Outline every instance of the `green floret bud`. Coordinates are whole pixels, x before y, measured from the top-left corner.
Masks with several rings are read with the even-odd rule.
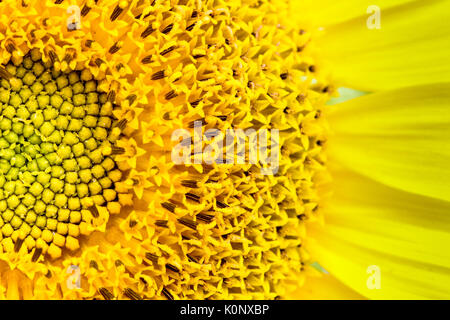
[[[12,125],[12,129],[16,134],[21,135],[23,132],[24,125],[23,122],[14,122]]]
[[[22,80],[25,85],[31,86],[36,80],[36,76],[31,72],[27,72],[24,76]]]
[[[72,85],[76,83],[80,80],[79,76],[77,72],[70,72],[68,76],[69,83]]]
[[[9,180],[17,180],[19,175],[20,169],[16,167],[11,167],[7,174],[6,175],[6,179]]]
[[[41,171],[45,171],[50,165],[49,161],[44,157],[40,157],[36,159],[36,161],[38,166]]]
[[[2,115],[7,118],[9,119],[13,119],[16,113],[16,109],[12,106],[8,106],[2,111]]]
[[[80,131],[83,125],[83,122],[79,119],[71,119],[68,128],[66,129],[70,131],[74,131],[76,132]]]
[[[50,101],[51,105],[55,108],[60,108],[60,107],[64,101],[64,100],[60,95],[56,94],[55,94],[51,96]]]
[[[46,95],[40,95],[37,97],[37,101],[38,103],[40,108],[43,109],[50,105],[50,96]]]
[[[37,200],[34,207],[34,211],[38,214],[41,214],[45,212],[46,207],[45,203],[41,200]],[[38,193],[40,195],[42,191]],[[30,189],[29,191],[31,192]]]
[[[69,81],[67,77],[63,75],[62,75],[60,76],[56,79],[56,81],[57,85],[59,90],[60,90],[65,87],[69,84]]]
[[[72,85],[73,94],[79,94],[84,92],[84,87],[82,83],[80,82],[78,82]]]
[[[45,120],[43,115],[41,111],[40,113],[39,111],[37,112],[32,114],[31,116],[31,120],[36,128],[37,128],[41,127]]]
[[[66,99],[69,99],[73,97],[73,92],[71,87],[69,86],[67,87],[66,87],[60,90],[61,95]]]
[[[69,118],[67,116],[59,115],[56,119],[55,127],[59,130],[66,130],[68,126],[69,122]]]
[[[16,74],[17,69],[15,65],[14,67],[14,65],[9,63],[6,67],[6,69],[11,75],[15,76]]]
[[[60,114],[68,115],[71,114],[74,108],[73,104],[67,101],[64,101],[61,106],[60,110]]]
[[[51,178],[50,183],[50,189],[54,192],[56,193],[60,191],[64,188],[64,181],[56,178]]]
[[[47,136],[47,141],[58,144],[60,144],[62,140],[61,134],[60,132],[55,130],[48,138]]]
[[[28,88],[24,88],[20,90],[19,94],[22,100],[22,103],[25,103],[33,94],[33,92]]]
[[[74,159],[65,159],[67,160],[63,160],[63,165],[62,163],[63,168],[67,171],[76,171],[78,168],[77,161]]]
[[[49,173],[45,172],[39,172],[37,175],[36,179],[37,181],[38,182],[44,186],[45,186],[50,182],[51,176]]]
[[[44,109],[43,113],[45,121],[49,121],[57,118],[59,113],[57,109],[51,107],[49,108]]]
[[[26,193],[22,199],[22,202],[25,206],[30,207],[34,205],[36,201],[36,198],[30,193]]]
[[[40,63],[35,63],[33,66],[32,71],[33,69],[34,74],[38,77],[42,75],[45,70],[44,66]]]
[[[22,105],[22,99],[19,94],[15,94],[15,93],[11,95],[10,99],[9,104],[14,107],[18,107],[21,103]]]
[[[22,65],[27,69],[31,69],[33,66],[33,62],[31,58],[32,57],[27,57],[23,59]]]
[[[26,108],[28,112],[33,113],[37,111],[39,107],[38,101],[33,97],[31,98],[33,99],[29,99],[26,103]]]
[[[52,76],[50,72],[48,71],[43,73],[42,74],[40,78],[40,80],[44,85],[46,84],[52,80]]]
[[[30,117],[30,113],[27,108],[23,107],[19,107],[16,112],[16,116],[21,120],[25,120],[29,118]]]
[[[76,189],[75,185],[67,183],[66,183],[64,187],[64,194],[68,196],[69,197],[75,195],[76,191]]]
[[[79,107],[74,107],[74,108],[71,114],[72,117],[75,118],[81,119],[85,117],[86,113],[83,107],[77,106]]]
[[[36,159],[32,159],[34,160],[28,162],[27,164],[27,168],[30,172],[35,173],[33,172],[38,172],[39,170],[39,168],[37,164],[37,160]]]
[[[10,95],[10,91],[8,90],[6,90],[2,88],[0,88],[0,102],[1,102],[5,104],[9,103]]]
[[[0,120],[0,129],[4,131],[11,130],[12,126],[12,121],[8,118],[5,117]]]
[[[19,141],[19,137],[18,136],[15,132],[11,131],[9,131],[5,136],[4,134],[5,139],[11,144],[13,143],[17,143]]]
[[[20,66],[18,68],[17,66],[16,73],[16,77],[21,79],[22,78],[24,77],[27,72],[27,68],[26,70],[24,67]]]
[[[42,83],[38,82],[34,82],[31,86],[32,87],[30,87],[33,93],[33,94],[37,95],[44,89],[44,85]]]
[[[66,132],[63,138],[62,142],[68,145],[73,145],[79,142],[79,140],[77,136],[73,133],[69,131],[67,132]]]
[[[44,189],[41,196],[42,201],[47,204],[51,203],[54,198],[55,194],[54,192],[49,189]]]
[[[17,78],[13,78],[10,80],[11,90],[16,91],[14,92],[19,92],[23,86],[23,82],[21,78],[21,77]]]
[[[72,146],[72,151],[75,157],[78,157],[83,155],[85,151],[85,149],[83,143],[80,142]]]
[[[81,127],[83,128],[78,132],[78,135],[82,141],[86,141],[88,139],[92,137],[92,133],[91,130],[85,127]]]
[[[28,138],[28,142],[32,143],[33,144],[40,144],[42,141],[40,137],[35,133]]]
[[[73,102],[75,106],[78,106],[86,104],[86,96],[83,94],[77,94],[73,96]]]
[[[55,127],[49,122],[44,122],[40,128],[40,131],[43,136],[48,137],[52,134],[55,129]]]
[[[44,189],[42,185],[38,182],[34,182],[31,186],[28,191],[34,196],[37,197],[42,193]],[[36,212],[38,212],[37,210]],[[37,203],[36,204],[37,206]],[[36,211],[36,208],[35,209]]]
[[[52,95],[57,91],[57,87],[55,83],[53,82],[49,82],[47,83],[46,83],[44,87],[45,87],[45,91],[50,95]]]
[[[11,165],[13,165],[19,168],[22,168],[26,163],[26,159],[23,155],[19,154],[16,154],[11,160]]]

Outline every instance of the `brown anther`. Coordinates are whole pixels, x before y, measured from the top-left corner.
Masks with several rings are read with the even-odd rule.
[[[167,210],[173,213],[174,213],[176,206],[173,204],[169,202],[164,202],[160,204],[162,205],[161,206]]]
[[[111,22],[112,21],[116,20],[123,11],[124,9],[119,7],[118,4],[113,11],[113,12],[110,17]]]
[[[163,56],[169,53],[175,49],[176,49],[176,46],[172,46],[160,52],[160,55]]]
[[[186,254],[187,258],[192,262],[197,263],[199,263],[199,260],[191,255],[190,254]]]
[[[216,203],[217,207],[221,208],[225,208],[229,207],[228,205],[218,200],[216,200]]]
[[[99,292],[103,297],[106,300],[110,300],[114,299],[114,297],[112,293],[107,289],[103,287],[102,286],[99,290]]]
[[[151,25],[150,25],[140,34],[141,38],[145,38],[144,39],[155,31]]]
[[[197,228],[197,222],[194,221],[190,219],[186,218],[181,218],[177,219],[178,222],[194,230],[198,229]]]
[[[117,122],[115,126],[121,130],[122,131],[124,130],[126,126],[128,121],[125,119],[121,119],[121,120]]]
[[[170,32],[173,28],[174,24],[173,26],[173,23],[172,23],[168,25],[161,31],[163,34],[167,34],[170,33]]]
[[[63,1],[64,0],[55,0],[55,4],[61,4]]]
[[[141,63],[146,64],[148,64],[152,62],[152,55],[149,55],[145,57],[141,60]]]
[[[86,39],[85,45],[86,47],[91,48],[91,46],[94,41],[95,40],[92,40],[88,39],[87,41]]]
[[[137,225],[137,221],[133,220],[130,220],[129,223],[129,227],[132,228]]]
[[[201,213],[196,215],[197,219],[198,219],[207,223],[209,223],[214,219],[214,215],[207,214]]]
[[[167,263],[166,266],[166,268],[174,272],[179,273],[180,271],[177,267],[171,264]]]
[[[288,73],[287,72],[285,73],[280,74],[280,78],[283,80],[286,80],[288,77]]]
[[[157,80],[161,79],[165,77],[165,71],[163,70],[156,72],[151,76],[151,80]]]
[[[89,265],[91,269],[92,268],[93,268],[97,270],[99,269],[97,262],[93,260],[91,260]]]
[[[187,27],[186,28],[187,31],[192,31],[196,24],[196,22],[193,23]]]
[[[88,209],[91,213],[94,218],[98,218],[99,217],[99,213],[98,209],[96,205],[92,205],[94,206],[90,206]]]
[[[166,220],[156,220],[155,223],[155,225],[161,227],[166,228],[167,226],[168,221]]]
[[[198,188],[197,181],[193,180],[183,180],[182,182],[181,180],[181,185],[188,188]]]
[[[173,90],[172,90],[166,94],[165,97],[166,100],[170,100],[178,96],[178,94]]]
[[[107,95],[107,101],[112,102],[110,103],[114,103],[115,97],[116,97],[116,93],[115,90],[111,90]]]
[[[145,258],[151,261],[156,264],[157,264],[158,260],[158,256],[149,252],[148,252],[145,254]]]
[[[16,252],[20,252],[19,251],[24,241],[23,239],[18,238],[16,241],[14,248],[15,253]]]
[[[134,300],[143,300],[141,296],[133,290],[130,288],[126,288],[124,291],[124,295],[128,297],[129,299]]]
[[[202,100],[202,98],[198,99],[192,102],[190,102],[191,106],[194,107],[198,106],[198,105]]]
[[[119,48],[117,41],[113,46],[111,46],[108,52],[111,54],[113,54],[120,50],[120,46]]]
[[[125,149],[121,147],[118,147],[114,146],[110,149],[112,150],[111,153],[112,155],[116,155],[123,154],[125,153]]]
[[[199,196],[192,193],[186,193],[185,196],[186,198],[196,202],[199,203],[200,203],[200,198]]]
[[[165,297],[166,295],[166,298],[170,300],[174,300],[174,298],[170,292],[165,288],[162,289],[162,295],[163,293]]]
[[[9,80],[14,76],[12,75],[2,66],[0,66],[0,77],[6,80]]]
[[[81,16],[83,17],[85,16],[90,12],[91,8],[86,5],[84,5],[81,11]]]
[[[34,251],[32,258],[32,262],[36,262],[42,253],[42,249],[40,248],[36,248]]]

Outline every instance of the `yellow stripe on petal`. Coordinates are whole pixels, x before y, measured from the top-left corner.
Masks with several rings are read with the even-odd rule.
[[[359,16],[365,15],[369,7],[375,4],[373,0],[348,0],[344,1],[328,0],[305,0],[301,1],[297,0],[292,0],[291,3],[293,13],[295,13],[295,19],[300,23],[305,23],[312,26],[319,27],[327,26],[349,20]],[[376,5],[383,9],[394,7],[406,3],[414,1],[415,0],[376,0]]]
[[[309,248],[313,257],[318,259],[321,265],[342,282],[367,297],[378,299],[414,299],[431,298],[438,299],[450,297],[450,253],[445,249],[450,243],[450,218],[447,214],[450,210],[450,203],[415,195],[387,187],[346,170],[333,171],[335,195],[329,201],[325,209],[325,226],[321,228],[313,226],[307,230],[318,241],[309,243]],[[373,273],[376,269],[379,273]]]
[[[332,275],[329,274],[315,277],[311,276],[307,277],[303,286],[299,287],[296,291],[285,297],[285,299],[290,300],[360,300],[365,299],[364,297],[341,282]]]
[[[372,91],[390,89],[423,84],[450,81],[450,24],[448,20],[448,13],[450,9],[450,1],[418,1],[387,9],[380,9],[379,29],[376,28],[377,17],[375,11],[371,14],[367,14],[325,29],[323,37],[318,40],[325,63],[333,70],[334,76],[340,85],[366,91]]]
[[[450,111],[448,107],[450,103],[450,84],[440,84],[402,89],[383,93],[368,95],[351,100],[336,106],[334,111],[329,114],[330,125],[334,133],[328,144],[329,157],[349,168],[390,186],[411,192],[439,199],[450,200],[450,168],[448,164],[450,160]]]

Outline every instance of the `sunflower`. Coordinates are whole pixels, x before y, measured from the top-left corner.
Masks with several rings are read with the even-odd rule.
[[[449,1],[380,0],[376,8],[365,0],[337,1],[226,0],[145,0],[19,1],[7,0],[0,3],[0,297],[10,299],[244,299],[311,298],[449,298],[450,258],[445,247],[450,241],[447,213],[450,207],[448,176],[448,127],[450,30],[446,18]],[[262,174],[269,165],[262,156],[256,162],[246,153],[242,161],[195,161],[211,143],[210,129],[221,131],[233,130],[278,131],[279,163],[273,174]],[[189,163],[173,162],[173,150],[181,144],[189,149]],[[182,140],[172,139],[175,130],[198,130]],[[341,103],[337,95],[360,96]],[[195,145],[200,135],[201,145],[200,152]],[[231,149],[223,145],[219,152]]]

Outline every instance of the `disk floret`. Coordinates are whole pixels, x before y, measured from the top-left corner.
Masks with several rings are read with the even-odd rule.
[[[19,251],[24,243],[29,252],[34,250],[33,260],[37,260],[41,254],[47,252],[54,257],[60,256],[63,246],[73,251],[79,247],[78,235],[89,233],[89,227],[94,219],[99,217],[99,209],[104,208],[117,213],[120,209],[114,185],[122,176],[114,160],[114,151],[118,152],[114,145],[118,137],[117,130],[114,130],[113,104],[107,99],[107,94],[98,90],[98,83],[87,70],[62,72],[52,68],[51,61],[43,62],[39,50],[31,50],[20,64],[9,63],[3,67],[12,78],[2,80],[0,90],[0,236],[4,251]]]

